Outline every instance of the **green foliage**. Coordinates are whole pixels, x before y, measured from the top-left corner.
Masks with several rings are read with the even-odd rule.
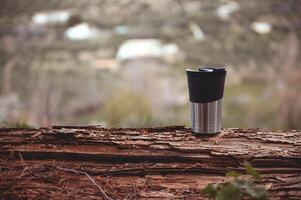
[[[227,172],[226,175],[228,177],[238,178],[238,177],[242,176],[242,174],[238,172],[234,171],[229,171],[231,172]]]
[[[216,196],[220,185],[218,184],[208,184],[202,191],[207,194],[210,199],[212,199]]]
[[[20,121],[10,122],[3,122],[2,125],[3,126],[7,128],[34,128],[34,126],[29,124],[30,123],[28,123],[24,121],[18,120]]]
[[[217,193],[216,198],[218,200],[240,200],[242,196],[242,193],[239,187],[238,187],[233,183],[229,182],[222,185]]]
[[[152,123],[153,116],[152,118],[151,106],[149,102],[146,97],[140,94],[134,92],[130,90],[123,90],[118,93],[112,97],[112,100],[107,103],[104,108],[105,119],[108,123],[109,126],[119,127],[126,126],[130,127],[141,126],[150,126]]]
[[[247,178],[243,176],[243,174],[233,171],[229,172],[225,175],[232,178],[230,181],[222,183],[216,184],[208,184],[202,191],[207,194],[210,199],[223,200],[240,200],[246,196],[253,200],[267,200],[267,191],[263,187],[259,186],[254,183],[255,180],[260,180],[260,176],[259,172],[252,167],[250,163],[246,162],[243,164],[245,165],[246,173],[251,176],[251,178]]]
[[[260,173],[253,168],[249,162],[245,162],[244,165],[245,163],[245,167],[248,174],[250,175],[256,180],[260,179]]]

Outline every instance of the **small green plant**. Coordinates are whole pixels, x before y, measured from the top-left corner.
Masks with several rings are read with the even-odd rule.
[[[256,184],[256,181],[260,180],[260,176],[259,172],[254,169],[249,162],[244,162],[246,173],[250,176],[243,176],[243,174],[233,171],[229,172],[225,175],[232,178],[230,181],[222,183],[216,184],[208,184],[202,191],[208,195],[209,199],[224,200],[240,200],[244,198],[244,197],[248,197],[248,199],[257,200],[267,200],[267,191],[263,187]]]
[[[8,128],[34,128],[34,126],[30,124],[25,121],[19,120],[15,121],[9,122],[6,121],[2,122],[1,126]]]
[[[151,107],[151,105],[147,98],[143,95],[134,91],[127,89],[123,89],[123,90],[114,95],[110,101],[105,104],[104,108],[105,120],[109,126],[122,127],[128,127],[147,126],[151,126],[153,118]]]

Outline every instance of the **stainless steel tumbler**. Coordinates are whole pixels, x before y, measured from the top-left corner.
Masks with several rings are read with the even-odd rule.
[[[226,68],[219,68],[207,67],[205,68],[201,68],[198,70],[192,70],[188,69],[186,70],[188,82],[189,96],[191,107],[191,115],[192,131],[196,133],[210,134],[219,133],[222,127],[222,100],[224,92],[224,87],[226,72]]]

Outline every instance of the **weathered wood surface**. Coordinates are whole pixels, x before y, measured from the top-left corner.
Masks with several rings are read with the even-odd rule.
[[[261,183],[268,189],[269,199],[301,199],[301,132],[295,131],[266,131],[258,129],[224,129],[220,135],[201,137],[192,134],[190,129],[182,127],[171,127],[140,129],[109,129],[93,126],[95,127],[57,127],[37,129],[0,129],[0,199],[145,199],[207,199],[200,191],[209,183],[214,183],[226,180],[225,173],[230,170],[243,170],[243,162],[247,160],[262,174]]]

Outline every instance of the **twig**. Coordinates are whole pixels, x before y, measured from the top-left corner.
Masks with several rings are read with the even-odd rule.
[[[20,152],[18,152],[21,164],[24,166],[26,165],[26,163],[23,157]]]
[[[55,160],[52,161],[52,166],[48,176],[50,176],[53,171],[55,167],[54,164],[55,166]]]
[[[134,192],[131,196],[123,198],[125,199],[123,200],[130,200],[135,197],[135,196],[140,194],[142,192],[148,187],[147,183],[149,176],[146,176],[146,177],[143,184],[142,185],[142,189],[141,187],[140,191],[136,192]]]
[[[8,175],[10,175],[10,174],[12,170],[11,167],[10,169],[4,177],[0,184],[0,186],[3,184],[6,179],[7,179]]]
[[[60,167],[56,167],[56,168],[61,170],[75,173],[82,174],[86,175],[89,179],[101,192],[105,197],[108,200],[113,200],[112,198],[107,195],[100,185],[98,185],[94,179],[86,172],[82,171],[78,171],[73,169],[64,168]]]
[[[197,163],[193,165],[183,169],[177,172],[176,175],[180,174],[186,171],[194,168],[199,166],[199,164]]]

